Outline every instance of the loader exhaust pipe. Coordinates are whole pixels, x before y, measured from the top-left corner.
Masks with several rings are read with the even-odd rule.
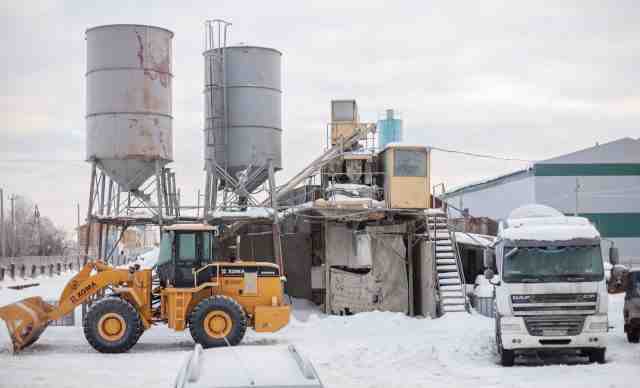
[[[3,320],[8,330],[13,346],[13,352],[17,352],[33,344],[47,327],[49,323],[49,313],[54,310],[54,306],[47,303],[40,297],[31,297],[9,305],[0,308],[0,319]]]

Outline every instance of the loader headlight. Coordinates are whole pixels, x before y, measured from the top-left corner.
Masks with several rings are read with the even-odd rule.
[[[608,322],[591,322],[589,326],[589,330],[594,331],[607,331],[608,327]]]
[[[510,332],[521,332],[522,328],[520,324],[514,323],[510,323],[506,324],[502,324],[501,326],[501,329],[503,333]]]

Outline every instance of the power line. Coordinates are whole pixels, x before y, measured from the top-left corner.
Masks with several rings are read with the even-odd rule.
[[[449,153],[461,154],[463,155],[482,158],[501,160],[512,161],[524,162],[531,163],[535,161],[517,158],[509,157],[505,157],[486,154],[482,154],[463,151],[430,146],[431,149]]]

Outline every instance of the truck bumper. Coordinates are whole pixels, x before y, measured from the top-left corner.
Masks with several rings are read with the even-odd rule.
[[[608,320],[606,315],[595,315],[586,317],[584,325],[580,334],[573,336],[533,336],[528,333],[523,317],[501,317],[500,321],[502,338],[502,345],[504,349],[515,350],[576,349],[587,349],[606,348],[607,344],[607,340]]]

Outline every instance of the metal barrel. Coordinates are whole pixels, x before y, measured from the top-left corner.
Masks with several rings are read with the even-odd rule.
[[[205,66],[205,157],[214,160],[233,176],[250,166],[265,166],[271,158],[276,169],[280,169],[282,165],[281,152],[282,119],[281,110],[281,52],[271,48],[248,46],[234,46],[204,52]],[[249,185],[249,190],[263,183],[266,175]],[[226,123],[222,120],[226,109]]]
[[[104,25],[86,30],[87,52],[87,112],[86,119],[87,141],[87,160],[97,159],[109,176],[119,184],[124,192],[137,188],[154,173],[156,159],[169,163],[173,157],[172,114],[172,32],[159,27],[140,25]]]

